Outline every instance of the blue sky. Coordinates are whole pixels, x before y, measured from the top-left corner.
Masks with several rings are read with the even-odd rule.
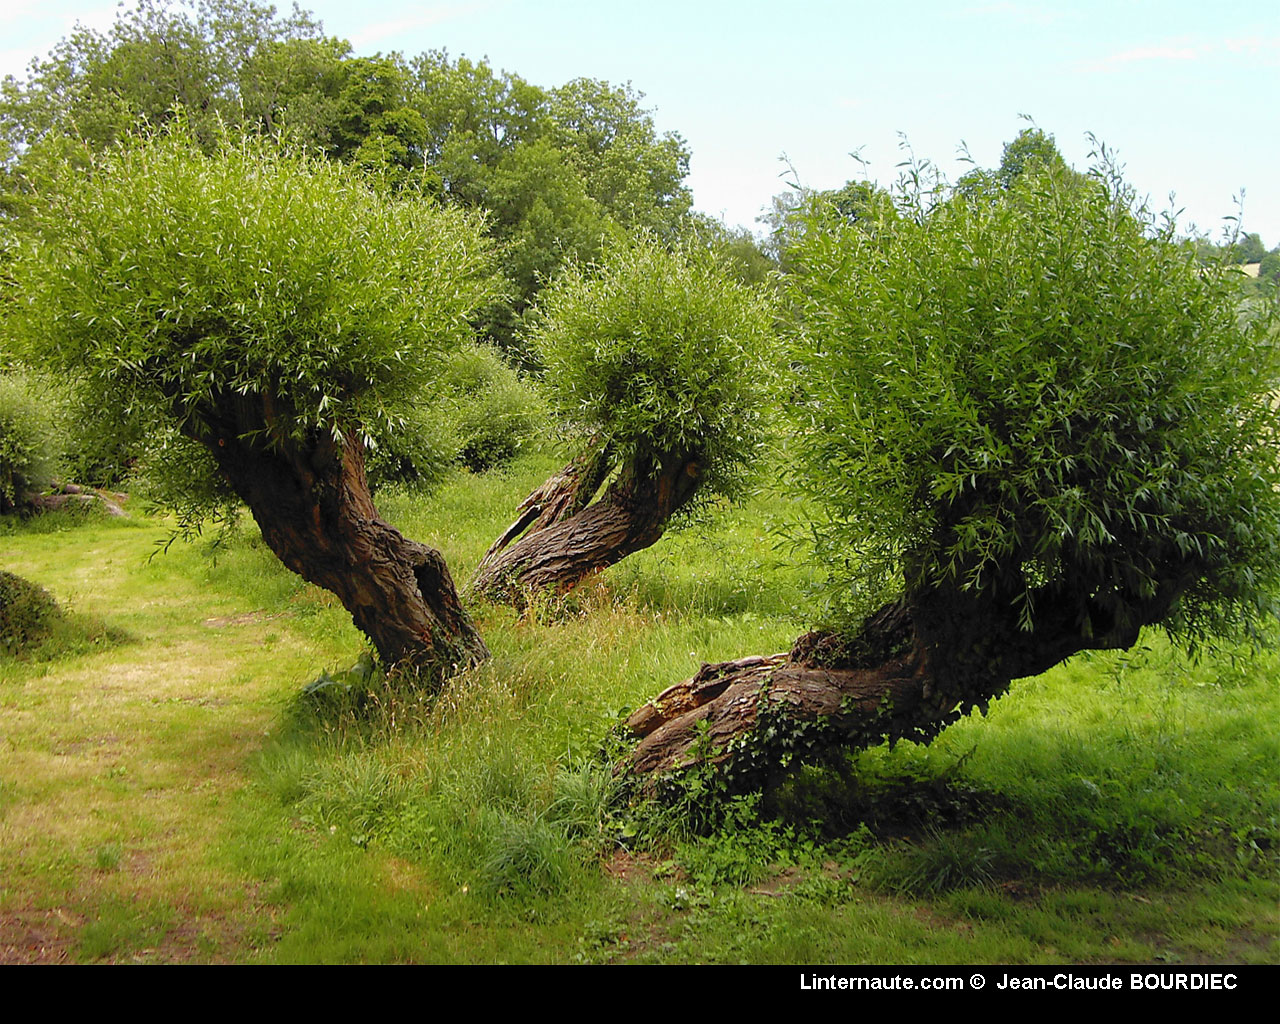
[[[1280,5],[1273,0],[1075,0],[918,0],[910,4],[876,2],[671,0],[637,2],[522,0],[426,3],[320,0],[307,4],[331,34],[349,39],[360,53],[438,49],[480,58],[548,87],[581,76],[627,82],[644,93],[659,128],[683,134],[693,153],[690,181],[698,208],[748,228],[789,176],[784,155],[804,185],[827,189],[856,176],[893,181],[903,133],[917,155],[939,162],[953,178],[967,169],[953,158],[962,142],[983,166],[998,164],[1003,143],[1018,133],[1025,113],[1055,138],[1068,161],[1083,169],[1089,162],[1089,131],[1117,151],[1132,184],[1161,211],[1174,191],[1181,224],[1217,236],[1243,188],[1245,230],[1259,232],[1269,249],[1280,243]],[[20,74],[31,57],[44,54],[77,23],[109,27],[117,5],[99,0],[7,0],[0,35],[0,74]]]

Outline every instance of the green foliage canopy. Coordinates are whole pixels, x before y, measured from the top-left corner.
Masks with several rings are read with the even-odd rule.
[[[847,225],[866,231],[876,231],[881,221],[897,219],[898,212],[890,192],[868,180],[849,180],[840,189],[819,191],[798,187],[773,197],[770,211],[760,219],[769,227],[769,233],[765,245],[769,254],[783,272],[788,274],[792,269],[791,251],[805,232],[815,226],[808,214],[816,205],[825,208],[828,216],[841,219]]]
[[[669,240],[684,230],[690,206],[687,145],[676,134],[658,132],[639,92],[584,78],[547,90],[480,62],[432,51],[408,60],[399,54],[354,57],[349,42],[325,37],[318,21],[298,8],[287,18],[252,0],[139,0],[104,33],[79,28],[30,69],[24,81],[9,76],[0,86],[0,209],[21,215],[50,166],[81,158],[84,143],[96,151],[167,122],[178,108],[207,153],[217,146],[222,124],[267,132],[362,169],[382,188],[426,191],[446,203],[486,211],[488,233],[497,240],[507,288],[476,316],[482,332],[517,360],[532,363],[527,352],[515,351],[519,321],[542,285],[572,259],[588,261],[599,257],[603,237],[643,227]]]
[[[199,435],[241,395],[262,400],[266,442],[288,444],[315,432],[395,430],[398,404],[410,399],[435,377],[442,356],[470,338],[469,315],[491,292],[491,250],[474,218],[417,198],[398,199],[368,188],[356,173],[339,164],[286,153],[255,139],[226,139],[209,156],[180,121],[153,139],[137,140],[59,170],[43,191],[15,253],[9,327],[37,362],[86,376],[110,401],[164,408],[187,434]]]
[[[692,195],[683,182],[689,167],[689,151],[681,136],[668,132],[659,136],[649,113],[641,105],[643,94],[599,80],[575,79],[549,93],[550,139],[568,154],[582,174],[589,194],[627,229],[646,229],[670,240],[678,233],[691,205]]]
[[[1066,163],[1057,147],[1054,137],[1033,126],[1021,130],[1016,138],[1004,146],[1001,163],[995,174],[1001,186],[1007,189],[1023,174],[1037,166],[1054,173],[1060,173],[1066,169]]]
[[[1276,250],[1265,255],[1260,262],[1259,278],[1272,283],[1280,282],[1280,250]]]
[[[1193,637],[1254,621],[1280,581],[1280,471],[1277,466],[1276,346],[1264,323],[1240,324],[1231,282],[1200,269],[1168,224],[1156,225],[1117,178],[1088,178],[1036,160],[998,194],[966,198],[962,193],[926,212],[908,196],[891,230],[860,231],[828,208],[796,242],[795,298],[803,318],[793,356],[802,371],[805,481],[829,515],[818,529],[822,552],[847,601],[863,614],[892,593],[935,588],[986,593],[1019,609],[1025,628],[1034,623],[1037,599],[1105,607],[1119,625],[1163,620],[1172,631]]]
[[[0,372],[0,512],[6,512],[23,502],[25,498],[47,486],[51,481],[56,448],[56,429],[49,411],[41,406],[39,399],[22,375]]]
[[[611,245],[596,268],[572,267],[542,293],[531,341],[545,364],[551,397],[563,415],[609,451],[618,464],[656,465],[669,456],[697,458],[704,470],[699,494],[732,493],[761,451],[775,382],[774,309],[765,294],[735,281],[733,271],[712,251],[696,243],[667,249],[655,237],[646,234],[632,245]]]
[[[484,343],[462,348],[451,357],[440,378],[440,398],[437,408],[442,418],[452,426],[459,447],[458,460],[474,472],[481,472],[510,461],[544,431],[547,425],[547,410],[540,394],[503,360],[495,348]]]
[[[1001,192],[1010,188],[1024,173],[1036,169],[1069,178],[1076,173],[1069,169],[1057,146],[1053,136],[1033,126],[1021,130],[1018,135],[1004,146],[1000,165],[993,169],[976,167],[956,181],[954,193],[971,202],[983,197],[994,198]]]
[[[169,0],[139,0],[134,8],[123,10],[106,33],[79,26],[46,57],[32,62],[24,82],[8,76],[0,86],[0,134],[16,153],[59,135],[74,136],[99,149],[137,130],[140,123],[161,124],[181,106],[196,133],[210,143],[216,139],[219,122],[268,122],[292,90],[311,91],[315,78],[299,79],[297,57],[318,47],[342,54],[346,47],[324,39],[318,23],[296,7],[288,17],[278,17],[274,7],[249,0],[197,0],[193,3],[174,3]]]
[[[1267,254],[1265,247],[1258,233],[1249,233],[1244,235],[1233,246],[1233,262],[1242,263],[1259,262],[1263,260]]]

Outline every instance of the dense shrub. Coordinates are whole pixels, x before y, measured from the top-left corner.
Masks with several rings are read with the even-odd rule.
[[[56,428],[53,418],[24,378],[14,375],[0,375],[0,513],[8,512],[23,504],[26,497],[45,488],[51,481],[57,447]]]
[[[543,291],[533,320],[532,343],[546,366],[546,382],[559,413],[607,452],[614,467],[655,465],[671,458],[696,458],[702,467],[698,498],[735,493],[761,458],[776,377],[773,306],[765,292],[740,284],[719,253],[695,243],[669,250],[650,235],[629,244],[610,246],[596,268],[572,267]]]
[[[546,424],[547,410],[535,391],[505,362],[494,348],[486,345],[472,345],[450,356],[440,382],[447,393],[442,412],[454,426],[459,446],[459,460],[470,469],[478,472],[510,461],[533,441]]]
[[[388,483],[407,483],[422,487],[429,487],[439,483],[458,460],[460,447],[455,425],[440,412],[439,403],[408,406],[403,412],[397,423],[383,426],[379,434],[366,440],[366,466],[371,486],[376,488]]]
[[[373,486],[399,481],[429,487],[441,481],[451,467],[460,463],[476,473],[504,464],[526,449],[547,426],[547,409],[535,390],[489,345],[476,343],[444,357],[437,381],[422,393],[419,401],[407,404],[397,422],[377,425],[377,432],[367,438],[367,466]]]
[[[95,487],[123,489],[143,456],[157,428],[153,419],[137,407],[130,407],[126,400],[106,401],[81,387],[74,386],[62,395],[60,405],[62,425],[60,433],[62,444],[61,460],[70,479],[78,483]]]
[[[11,655],[17,654],[48,635],[61,614],[55,601],[45,589],[14,574],[0,570],[0,652]]]

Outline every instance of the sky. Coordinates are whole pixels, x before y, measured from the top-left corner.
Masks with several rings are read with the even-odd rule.
[[[773,196],[792,184],[831,189],[851,179],[896,180],[905,138],[916,158],[936,162],[952,180],[970,168],[957,157],[964,150],[979,166],[996,166],[1005,144],[1033,119],[1077,169],[1090,167],[1091,135],[1117,154],[1129,181],[1157,212],[1180,211],[1179,226],[1218,239],[1241,211],[1243,230],[1259,233],[1268,249],[1280,244],[1280,8],[1276,0],[918,0],[911,3],[726,0],[483,0],[435,2],[316,0],[301,5],[362,54],[439,50],[480,59],[548,88],[581,76],[630,84],[644,95],[658,129],[683,135],[692,153],[690,184],[697,209],[752,230]],[[0,75],[22,75],[32,57],[44,55],[78,23],[104,31],[117,15],[117,4],[100,0],[7,0],[0,18]]]

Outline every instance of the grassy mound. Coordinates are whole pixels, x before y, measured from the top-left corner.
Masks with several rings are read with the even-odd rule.
[[[52,596],[43,588],[9,572],[0,571],[0,651],[9,655],[16,655],[47,638],[63,615]]]

